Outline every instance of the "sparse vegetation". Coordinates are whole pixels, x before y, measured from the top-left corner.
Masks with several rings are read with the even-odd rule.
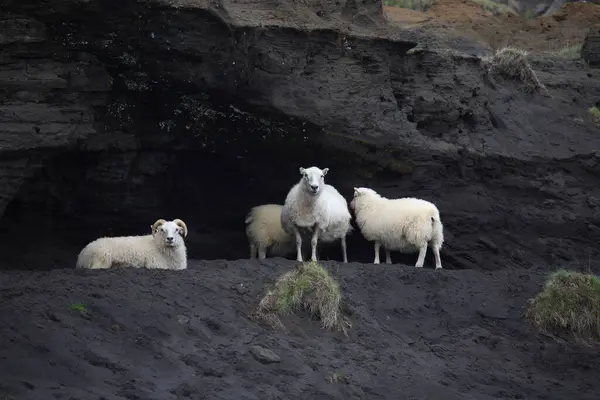
[[[599,106],[589,107],[588,111],[593,118],[598,122],[600,122],[600,108],[598,107]]]
[[[550,275],[542,291],[535,298],[531,299],[526,315],[533,325],[541,331],[548,334],[570,333],[578,339],[589,340],[600,339],[600,278],[596,275],[560,270]]]
[[[519,14],[509,6],[501,3],[498,3],[492,0],[471,0],[476,4],[480,5],[483,10],[491,14],[496,16],[506,14],[512,14],[516,15]]]
[[[428,10],[434,2],[434,0],[383,0],[383,5],[389,6],[409,9],[424,12]]]
[[[505,47],[493,53],[493,55],[482,58],[483,65],[490,74],[502,76],[506,79],[522,82],[525,85],[524,90],[528,92],[546,88],[541,83],[532,68],[527,59],[528,53],[524,50],[512,47]]]
[[[551,55],[558,58],[573,60],[579,59],[581,57],[581,53],[582,43],[578,44],[574,44],[566,45],[550,52]]]
[[[336,372],[327,377],[326,380],[330,383],[334,384],[341,383],[347,383],[347,380],[344,374]]]
[[[409,9],[424,12],[428,10],[435,2],[435,0],[383,0],[383,5]],[[518,14],[512,8],[505,4],[497,3],[492,0],[470,0],[474,3],[480,6],[485,11],[493,15],[512,14]]]
[[[70,306],[70,308],[71,310],[79,313],[84,316],[89,316],[90,314],[85,305],[81,303],[75,303]]]
[[[314,261],[301,264],[293,270],[287,272],[278,278],[273,289],[269,290],[260,302],[255,315],[276,328],[284,328],[278,315],[289,315],[302,308],[309,312],[313,316],[319,318],[325,329],[341,331],[347,334],[347,330],[351,325],[343,315],[341,309],[341,293],[339,285],[322,265]]]

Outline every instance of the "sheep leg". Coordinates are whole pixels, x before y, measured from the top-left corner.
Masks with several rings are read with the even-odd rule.
[[[266,258],[266,250],[264,246],[259,246],[258,251],[258,257],[261,261],[262,260]]]
[[[313,261],[317,261],[317,257],[316,252],[320,230],[318,226],[315,226],[311,240],[311,248],[312,252],[311,259]]]
[[[296,243],[297,255],[297,261],[303,262],[302,255],[302,238],[299,229],[296,227],[294,227],[295,239]]]
[[[434,247],[433,250],[435,257],[435,265],[436,263],[435,269],[442,269],[442,267],[440,255],[439,250],[441,250],[437,247]]]
[[[422,268],[424,263],[425,258],[427,249],[427,243],[424,243],[426,244],[420,247],[418,259],[415,265],[415,267],[420,268]]]
[[[374,247],[375,255],[374,264],[379,264],[380,262],[379,254],[379,250],[381,245],[380,242],[376,241],[375,240]]]
[[[250,244],[250,259],[254,259],[255,258],[257,253],[257,249],[255,245],[254,244]]]
[[[389,249],[387,248],[385,248],[386,254],[386,263],[388,264],[392,264],[391,257],[391,253]]]
[[[346,263],[348,262],[347,257],[347,250],[346,237],[342,237],[341,240],[341,244],[343,255],[343,262]]]

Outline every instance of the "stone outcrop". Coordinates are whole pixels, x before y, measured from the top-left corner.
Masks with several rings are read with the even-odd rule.
[[[591,67],[597,68],[600,67],[600,24],[591,29],[587,35],[584,41],[581,52],[581,56],[588,64]]]
[[[32,0],[5,0],[0,23],[0,210],[4,260],[16,267],[72,267],[79,248],[98,235],[143,233],[156,218],[183,218],[190,228],[189,251],[192,258],[247,258],[243,219],[252,205],[282,201],[298,177],[298,166],[330,167],[328,178],[349,200],[353,186],[368,185],[388,196],[420,196],[437,202],[448,233],[443,263],[450,268],[495,268],[588,261],[589,251],[600,238],[599,134],[586,112],[588,99],[599,92],[600,80],[574,63],[533,64],[550,95],[521,93],[515,84],[485,79],[478,57],[458,51],[468,47],[463,39],[441,38],[415,30],[402,30],[387,25],[379,1],[175,0],[124,1],[60,0],[43,6]],[[372,261],[372,250],[357,231],[349,241],[350,260]],[[397,259],[414,264],[413,256]]]

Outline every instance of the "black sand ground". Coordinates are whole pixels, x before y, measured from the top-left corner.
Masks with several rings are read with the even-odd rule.
[[[295,265],[290,260],[272,259],[262,263],[246,261],[191,261],[189,270],[181,272],[130,270],[96,272],[69,270],[0,272],[0,399],[20,400],[83,399],[225,399],[229,400],[304,399],[478,399],[598,399],[600,358],[596,349],[558,343],[534,333],[521,317],[527,300],[538,290],[547,271],[521,271],[417,270],[412,267],[325,263],[340,280],[353,325],[349,338],[321,330],[318,323],[301,316],[286,321],[289,333],[273,332],[248,318],[268,282]],[[281,358],[277,362],[263,363],[250,351],[254,345],[270,349]],[[83,303],[90,315],[72,309],[73,304]],[[327,381],[332,376],[342,377],[336,383]]]

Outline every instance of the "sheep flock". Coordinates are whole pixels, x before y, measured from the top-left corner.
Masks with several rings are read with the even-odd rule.
[[[291,257],[295,252],[297,261],[303,261],[303,243],[310,244],[310,260],[317,261],[321,246],[339,243],[344,263],[348,263],[346,237],[353,231],[351,209],[354,213],[356,225],[365,239],[374,243],[374,264],[380,264],[380,247],[384,248],[386,255],[386,263],[391,264],[391,251],[406,253],[419,253],[414,267],[422,268],[428,247],[432,248],[435,258],[435,269],[442,269],[440,253],[444,241],[443,226],[438,209],[432,202],[412,197],[389,199],[366,187],[355,187],[350,205],[334,186],[324,183],[329,168],[299,167],[301,178],[289,191],[283,204],[266,204],[252,207],[245,219],[246,233],[250,248],[250,259],[264,259],[268,256]],[[187,252],[184,240],[188,233],[187,225],[180,219],[170,221],[160,219],[150,226],[151,234],[137,236],[103,237],[89,243],[80,251],[75,268],[104,269],[119,267],[182,270],[187,269]]]

